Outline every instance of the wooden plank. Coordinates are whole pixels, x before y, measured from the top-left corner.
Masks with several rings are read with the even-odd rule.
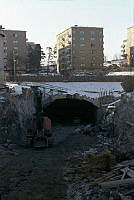
[[[131,160],[127,160],[120,163],[119,165],[120,169],[122,167],[129,167],[127,166],[131,167],[129,166],[134,167],[134,159]]]
[[[123,193],[124,196],[129,195],[133,193],[134,193],[134,189],[133,189],[131,190],[130,190],[126,192]]]
[[[125,122],[128,126],[133,127],[134,127],[134,123],[128,121]]]
[[[116,188],[120,186],[121,188],[123,186],[124,187],[132,185],[134,185],[134,178],[129,178],[127,179],[121,180],[111,181],[100,183],[99,186],[101,186],[103,188]]]
[[[116,175],[112,172],[107,175],[105,175],[101,177],[96,179],[95,181],[87,183],[90,185],[97,185],[102,182],[115,176]]]
[[[130,107],[128,107],[129,111],[130,111],[134,112],[134,108]]]

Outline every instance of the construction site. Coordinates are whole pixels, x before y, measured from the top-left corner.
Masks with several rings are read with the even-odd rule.
[[[5,88],[1,89],[0,100],[0,113],[1,111],[0,125],[0,196],[2,200],[58,200],[62,199],[71,200],[114,200],[119,199],[123,200],[134,199],[134,138],[133,134],[134,128],[134,123],[133,119],[134,111],[134,92],[125,92],[121,86],[116,84],[109,83],[109,90],[94,90],[98,87],[91,84],[83,83],[83,87],[77,83],[77,90],[75,91],[71,84],[67,83],[61,83],[62,87],[51,83],[7,83]],[[71,88],[69,92],[68,88]]]

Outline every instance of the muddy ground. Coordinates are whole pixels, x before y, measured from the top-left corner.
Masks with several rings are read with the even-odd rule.
[[[62,126],[56,125],[54,128],[55,142],[54,147],[40,150],[31,149],[27,149],[20,147],[15,150],[13,150],[19,154],[11,155],[8,153],[4,154],[6,155],[0,154],[0,191],[2,200],[60,200],[60,199],[64,200],[66,199],[68,187],[65,180],[64,176],[69,163],[68,160],[69,157],[82,152],[86,151],[96,143],[96,137],[86,136],[79,133],[73,133],[77,126],[72,126],[70,127],[66,126]]]

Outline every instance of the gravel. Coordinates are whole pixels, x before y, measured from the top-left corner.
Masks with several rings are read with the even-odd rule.
[[[58,200],[63,199],[63,200],[67,199],[68,184],[65,180],[66,175],[65,174],[66,170],[70,168],[71,163],[70,161],[70,157],[73,157],[77,165],[77,159],[84,151],[88,151],[93,145],[96,141],[96,137],[91,137],[80,134],[80,133],[76,134],[75,129],[81,127],[75,126],[62,126],[56,125],[53,130],[55,141],[54,147],[40,150],[18,148],[17,152],[19,152],[18,155],[11,155],[7,154],[3,156],[5,157],[0,156],[1,162],[5,163],[4,167],[0,171],[0,177],[3,181],[0,181],[0,189],[2,197],[2,200]],[[79,180],[80,177],[75,176],[75,173],[73,179]]]

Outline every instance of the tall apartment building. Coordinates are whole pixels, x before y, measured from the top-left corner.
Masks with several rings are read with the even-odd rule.
[[[34,71],[34,73],[39,71],[40,70],[41,60],[41,48],[40,44],[36,44],[33,42],[28,42],[26,43],[27,47],[27,72],[33,73]]]
[[[8,30],[4,29],[5,38],[4,43],[4,49],[6,56],[6,61],[5,70],[6,76],[14,77],[19,74],[24,73],[26,70],[27,51],[26,48],[26,31],[12,30]]]
[[[4,81],[4,68],[5,62],[4,47],[4,40],[5,36],[3,32],[1,25],[0,28],[0,88],[3,87]]]
[[[131,55],[130,57],[131,53],[131,48],[134,47],[134,25],[133,27],[129,27],[128,30],[127,37],[127,41],[126,50],[127,54],[128,64],[131,64]]]
[[[134,47],[134,26],[130,27],[129,27],[127,31],[127,40],[125,40],[123,41],[123,45],[121,46],[122,48],[122,57],[125,59],[127,59],[127,64],[130,65],[134,65],[134,57],[133,59],[134,55],[134,49],[133,51]]]
[[[73,71],[89,71],[93,69],[100,68],[103,66],[104,59],[103,48],[103,28],[91,27],[83,27],[75,26],[69,28],[61,33],[57,35],[57,71],[60,72],[64,73],[70,70]]]

